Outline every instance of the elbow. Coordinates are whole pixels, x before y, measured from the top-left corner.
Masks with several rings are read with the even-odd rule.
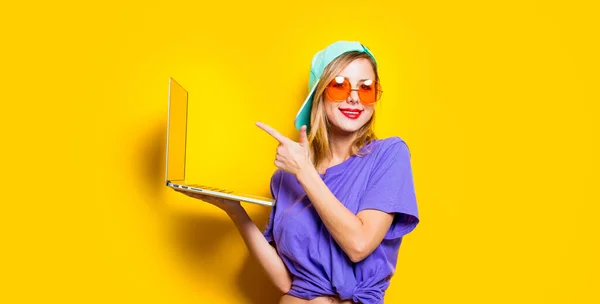
[[[360,254],[356,253],[356,254],[349,255],[350,260],[354,263],[358,263],[365,259],[368,255]]]
[[[280,286],[278,286],[279,290],[284,294],[287,294],[291,289],[291,281],[290,283],[280,284]]]
[[[358,243],[357,243],[349,250],[347,254],[349,258],[353,263],[357,263],[365,259],[370,253],[370,252],[367,248],[366,244]]]
[[[275,282],[276,287],[284,294],[286,294],[291,290],[292,284],[292,279],[290,275],[287,271],[287,268],[285,272],[286,273],[281,274],[277,280]]]

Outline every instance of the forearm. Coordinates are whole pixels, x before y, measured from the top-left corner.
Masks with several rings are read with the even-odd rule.
[[[234,223],[248,248],[251,253],[257,260],[265,270],[272,281],[283,293],[287,293],[291,288],[292,279],[290,274],[275,248],[269,244],[262,233],[251,219],[243,208],[238,208],[227,212]]]
[[[351,212],[336,198],[323,181],[316,170],[311,168],[297,175],[298,180],[305,190],[308,197],[312,203],[329,232],[339,245],[350,258],[352,260],[359,260],[364,254],[365,248],[367,245],[363,231],[363,224],[361,220]]]

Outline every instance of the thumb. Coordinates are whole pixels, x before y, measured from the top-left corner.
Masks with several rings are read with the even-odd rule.
[[[300,134],[299,141],[300,145],[306,148],[307,148],[309,144],[306,131],[307,129],[306,125],[303,125],[300,130]]]

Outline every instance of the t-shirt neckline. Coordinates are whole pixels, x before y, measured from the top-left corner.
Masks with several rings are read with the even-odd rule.
[[[339,173],[343,172],[346,166],[347,168],[349,162],[357,155],[351,155],[351,156],[342,162],[326,169],[324,174],[319,173],[320,177],[330,176]]]
[[[354,155],[352,155],[342,162],[326,169],[324,174],[319,173],[319,175],[323,178],[327,176],[329,176],[337,174],[342,173],[357,156],[355,153]],[[375,143],[378,140],[373,140],[368,144],[364,146],[361,149],[361,151]]]

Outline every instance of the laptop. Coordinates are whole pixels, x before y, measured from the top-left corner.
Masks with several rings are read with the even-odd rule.
[[[188,183],[185,178],[186,166],[186,151],[187,129],[188,107],[188,91],[170,76],[169,80],[168,103],[167,135],[166,146],[166,173],[165,181],[167,186],[176,189],[217,197],[267,206],[274,206],[274,200],[270,198],[252,195],[212,187],[208,185],[201,185]]]

